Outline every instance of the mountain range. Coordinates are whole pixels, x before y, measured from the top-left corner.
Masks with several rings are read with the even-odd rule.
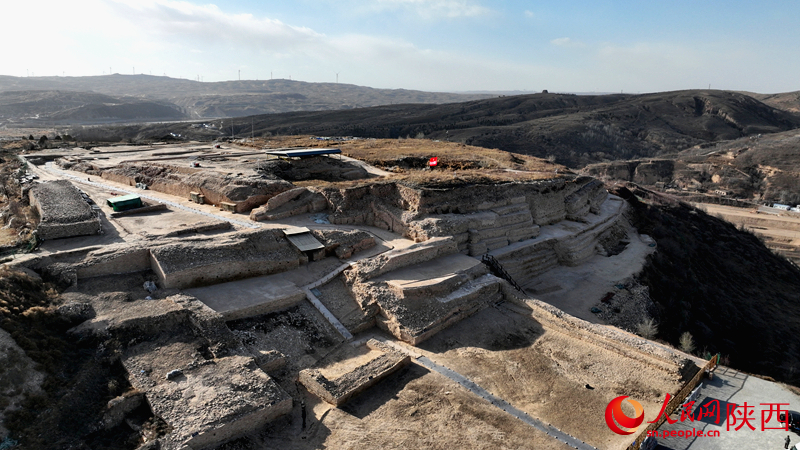
[[[789,109],[780,109],[766,104],[749,95],[737,92],[713,90],[692,90],[647,94],[579,95],[546,93],[503,97],[444,104],[399,104],[334,111],[308,111],[261,115],[210,121],[201,126],[190,124],[153,124],[95,133],[94,138],[119,136],[128,139],[150,139],[172,133],[191,138],[213,138],[231,136],[307,134],[329,136],[353,136],[379,138],[407,138],[424,137],[498,149],[550,159],[573,168],[579,168],[594,163],[640,158],[666,157],[694,147],[765,134],[784,132],[800,127],[800,116]]]
[[[115,75],[79,77],[22,77],[0,76],[0,124],[34,126],[98,123],[143,122],[229,117],[293,111],[326,110],[337,110],[397,103],[438,103],[457,102],[491,97],[491,94],[474,93],[470,94],[437,93],[400,89],[377,89],[341,83],[311,83],[281,79],[204,82],[149,75]]]

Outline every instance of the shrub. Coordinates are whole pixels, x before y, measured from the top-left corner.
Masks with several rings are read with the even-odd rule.
[[[658,333],[658,325],[652,317],[648,319],[643,321],[636,326],[636,334],[646,339],[653,339]]]
[[[681,350],[687,353],[691,353],[696,349],[695,344],[692,336],[690,332],[686,331],[686,332],[682,333],[679,339],[679,344]]]

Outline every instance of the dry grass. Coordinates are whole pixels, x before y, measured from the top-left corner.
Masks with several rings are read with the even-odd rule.
[[[569,171],[564,167],[536,157],[511,153],[496,149],[488,149],[449,142],[433,141],[425,139],[367,139],[345,140],[321,140],[308,136],[290,136],[265,139],[257,139],[248,145],[258,148],[311,147],[338,147],[344,155],[367,162],[372,165],[394,173],[389,179],[416,186],[441,187],[469,184],[516,182],[555,178]],[[329,183],[315,181],[295,182],[299,186],[314,186],[344,188],[365,184],[367,180]],[[429,158],[436,156],[440,160],[435,170],[427,169]]]
[[[436,169],[434,170],[419,170],[409,171],[396,176],[397,180],[408,185],[430,187],[443,187],[473,184],[493,184],[551,179],[557,177],[554,171],[549,172],[535,171],[514,171],[498,169],[484,170],[475,169],[450,171],[445,169]]]

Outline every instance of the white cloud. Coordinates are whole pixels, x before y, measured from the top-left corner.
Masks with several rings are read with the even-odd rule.
[[[257,18],[250,14],[230,14],[223,11],[215,5],[196,5],[185,1],[157,0],[134,1],[130,0],[112,0],[119,17],[138,24],[151,33],[176,37],[182,40],[200,41],[209,44],[224,42],[249,45],[257,45],[262,48],[277,50],[300,46],[318,41],[324,36],[306,27],[291,26],[278,20],[266,18]]]
[[[579,41],[577,41],[567,37],[559,38],[551,40],[551,44],[561,47],[585,47],[585,44]]]
[[[392,11],[405,10],[413,13],[425,19],[455,18],[468,17],[478,17],[492,13],[492,10],[470,0],[374,0],[370,6],[373,10],[388,10]]]
[[[535,14],[531,11],[529,10],[525,10],[524,13],[525,16],[529,18],[531,18],[535,17]]]

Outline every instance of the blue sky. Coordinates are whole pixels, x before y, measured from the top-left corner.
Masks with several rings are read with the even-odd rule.
[[[140,73],[212,81],[247,79],[289,78],[312,82],[336,82],[347,83],[382,88],[401,88],[433,91],[512,90],[570,92],[650,92],[707,87],[768,93],[800,90],[800,1],[687,1],[655,2],[635,1],[344,0],[224,1],[123,0],[31,0],[2,2],[4,48],[0,75],[67,76]]]

